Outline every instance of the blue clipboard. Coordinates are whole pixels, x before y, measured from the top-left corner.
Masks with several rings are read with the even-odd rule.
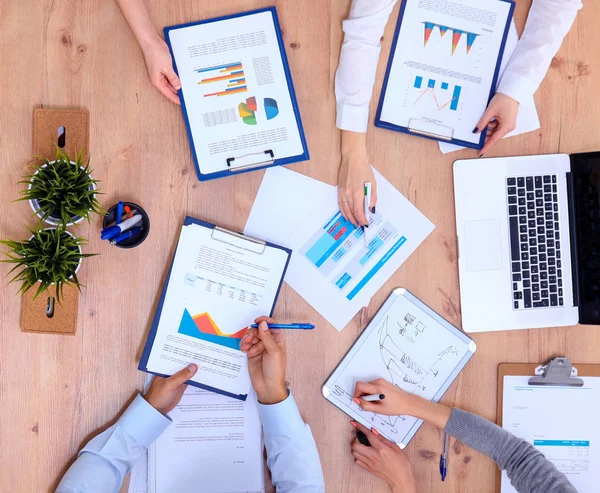
[[[163,377],[168,377],[169,375],[149,371],[147,367],[148,361],[155,339],[164,303],[165,298],[171,275],[175,253],[168,272],[167,279],[162,291],[147,339],[137,370]],[[285,276],[291,256],[292,250],[268,242],[264,242],[265,246],[279,249],[285,251],[288,255],[274,301],[269,316],[272,316]],[[233,394],[216,388],[191,381],[187,381],[186,384],[237,399],[245,401],[248,394]],[[193,224],[199,225],[208,229],[214,229],[216,225],[188,216],[184,220],[183,227]],[[241,235],[238,233],[229,232],[237,235]]]
[[[412,131],[407,127],[398,126],[381,120],[381,113],[387,89],[389,76],[390,74],[400,30],[406,7],[408,1],[403,1],[397,23],[387,66],[380,98],[377,109],[374,126],[426,138],[433,140],[445,142],[465,147],[476,149],[482,149],[485,143],[487,128],[481,132],[479,143],[474,143],[452,138],[449,140],[437,137],[420,132],[419,133]],[[510,0],[499,0],[510,4],[510,8],[499,53],[488,100],[488,105],[495,94],[503,55],[511,21],[513,16],[515,5],[514,1]]]
[[[192,26],[223,21],[229,19],[252,15],[264,12],[271,12],[274,25],[291,101],[293,106],[303,151],[300,155],[281,158],[274,156],[272,151],[266,150],[264,152],[268,164],[233,170],[228,169],[208,174],[202,174],[200,169],[183,94],[183,87],[178,93],[190,143],[191,151],[199,181],[204,181],[236,175],[247,172],[309,160],[310,158],[294,87],[278,17],[276,7],[264,8],[211,19],[165,27],[163,31],[165,39],[170,51],[174,70],[179,76],[170,40],[170,31]]]

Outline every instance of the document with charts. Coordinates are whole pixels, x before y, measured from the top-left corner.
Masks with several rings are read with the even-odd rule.
[[[439,400],[475,352],[477,346],[471,339],[424,304],[405,289],[396,288],[350,350],[323,386],[323,395],[331,402],[354,419],[360,422],[368,428],[375,428],[389,439],[404,448],[420,427],[422,420],[409,416],[385,416],[363,411],[353,400],[356,383],[360,381],[366,382],[382,378],[407,391],[433,401]]]
[[[503,428],[532,444],[552,462],[560,472],[564,473],[578,492],[587,493],[598,491],[598,472],[600,468],[600,428],[597,423],[598,404],[600,403],[600,377],[582,377],[584,382],[583,387],[532,386],[528,384],[530,376],[504,376],[504,384],[502,418]],[[517,493],[504,471],[502,477],[502,493]]]
[[[495,90],[503,51],[514,7],[514,2],[502,0],[405,0],[401,11],[376,118],[376,125],[474,148],[482,148],[485,136],[472,132],[484,112]]]
[[[176,70],[181,81],[180,98],[199,178],[208,179],[228,175],[233,170],[254,169],[259,165],[285,164],[308,159],[308,153],[275,7],[235,15],[165,28],[165,38],[171,49]]]
[[[192,218],[187,218],[183,226],[167,283],[163,292],[139,367],[140,370],[159,375],[171,375],[192,362],[200,368],[189,383],[193,385],[241,399],[245,399],[250,387],[246,356],[238,347],[247,327],[258,317],[272,313],[289,259],[289,250],[220,229]]]
[[[434,225],[375,169],[374,173],[378,188],[378,200],[375,214],[368,214],[369,234],[367,242],[362,228],[357,228],[340,214],[337,199],[337,188],[285,168],[273,168],[266,171],[246,225],[245,234],[265,238],[294,250],[285,281],[338,330],[342,330],[400,266],[434,229]]]

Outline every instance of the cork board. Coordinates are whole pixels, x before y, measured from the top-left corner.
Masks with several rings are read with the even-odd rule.
[[[497,398],[497,422],[498,426],[502,427],[503,399],[504,395],[503,392],[504,376],[534,376],[535,370],[539,364],[522,364],[502,363],[498,365]],[[594,376],[600,376],[600,365],[596,364],[579,364],[573,363],[573,367],[577,368],[579,377]],[[502,474],[500,469],[496,469],[496,493],[501,493],[501,482]],[[546,364],[546,362],[540,364]]]
[[[71,157],[84,150],[86,154],[89,147],[89,114],[87,110],[38,108],[34,110],[33,125],[33,156],[54,159],[56,152],[56,146],[60,145],[63,151]],[[33,288],[21,298],[21,332],[53,334],[74,335],[76,331],[79,295],[79,290],[75,287],[65,285],[60,305],[54,300],[51,316],[47,313],[49,298],[55,295],[53,286],[46,292],[41,294],[34,300],[36,289]]]

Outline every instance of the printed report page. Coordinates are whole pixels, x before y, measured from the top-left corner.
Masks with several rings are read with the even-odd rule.
[[[301,155],[303,148],[281,56],[272,13],[264,12],[255,14],[176,29],[169,31],[169,37],[180,80],[195,151],[200,170],[204,175],[227,169],[227,158],[238,158],[269,150],[273,151],[275,159]]]
[[[287,261],[288,255],[285,251],[267,246],[261,254],[212,238],[213,230],[196,224],[183,226],[180,237],[156,334],[147,365],[148,372],[171,375],[190,363],[198,364],[199,369],[192,381],[239,395],[246,395],[250,386],[246,357],[238,348],[247,326],[260,316],[269,315],[273,306]]]
[[[446,0],[407,0],[398,38],[381,113],[381,120],[399,126],[476,144],[481,136],[473,133],[473,129],[486,109],[501,46],[511,6],[509,2],[494,0],[461,0],[457,2]]]
[[[600,429],[597,425],[597,411],[600,398],[600,377],[584,377],[584,387],[529,386],[527,376],[504,376],[503,428],[532,444],[538,449],[565,475],[577,490],[582,493],[597,491],[597,473],[600,468]],[[505,472],[502,478],[502,493],[516,493]]]

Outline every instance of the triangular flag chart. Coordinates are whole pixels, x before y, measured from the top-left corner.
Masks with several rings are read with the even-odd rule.
[[[453,31],[452,50],[452,56],[455,52],[456,48],[457,47],[463,33],[463,31],[454,29]]]
[[[424,22],[425,29],[424,34],[424,46],[426,46],[431,34],[434,27],[434,23],[428,22]]]
[[[446,33],[448,29],[448,27],[439,25],[439,28],[441,37],[443,37]]]
[[[472,47],[475,40],[479,35],[474,33],[467,33],[467,53],[469,53]]]

